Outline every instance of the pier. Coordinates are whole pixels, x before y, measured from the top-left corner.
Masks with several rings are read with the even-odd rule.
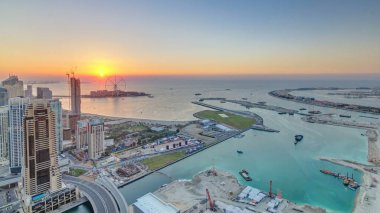
[[[258,130],[258,131],[273,132],[277,133],[281,131],[273,129],[272,129],[262,125],[252,125],[251,129]]]

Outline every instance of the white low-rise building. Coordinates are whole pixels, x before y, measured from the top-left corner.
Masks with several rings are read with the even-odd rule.
[[[133,204],[133,212],[136,213],[180,213],[180,210],[173,205],[165,202],[160,199],[153,194],[149,193],[145,195],[137,199],[137,200],[138,201]]]

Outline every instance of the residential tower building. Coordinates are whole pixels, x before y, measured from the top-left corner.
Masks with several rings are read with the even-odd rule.
[[[24,97],[24,94],[23,81],[20,81],[17,76],[9,76],[9,78],[3,81],[2,80],[2,85],[8,92],[8,96],[9,98],[20,97]]]
[[[9,125],[9,152],[8,152],[10,171],[13,173],[20,173],[22,164],[22,157],[24,138],[24,115],[26,106],[29,102],[29,98],[23,98],[17,97],[15,98],[10,98],[9,101],[9,121],[8,119]]]

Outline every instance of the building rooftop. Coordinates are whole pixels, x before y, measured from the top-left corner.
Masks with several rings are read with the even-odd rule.
[[[10,77],[5,80],[1,82],[3,83],[1,84],[6,85],[11,85],[16,84],[19,80],[17,76],[12,76],[14,75],[10,76],[8,76]]]
[[[181,211],[175,207],[171,204],[166,203],[161,200],[157,197],[151,193],[149,193],[137,199],[137,201],[133,205],[140,209],[142,212],[147,213],[178,213]]]

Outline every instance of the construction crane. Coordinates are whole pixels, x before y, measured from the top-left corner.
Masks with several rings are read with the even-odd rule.
[[[210,209],[210,210],[215,211],[215,204],[212,200],[208,189],[206,187],[206,191],[208,198]]]
[[[272,188],[272,180],[270,180],[270,186],[269,197],[272,198],[273,197]]]

